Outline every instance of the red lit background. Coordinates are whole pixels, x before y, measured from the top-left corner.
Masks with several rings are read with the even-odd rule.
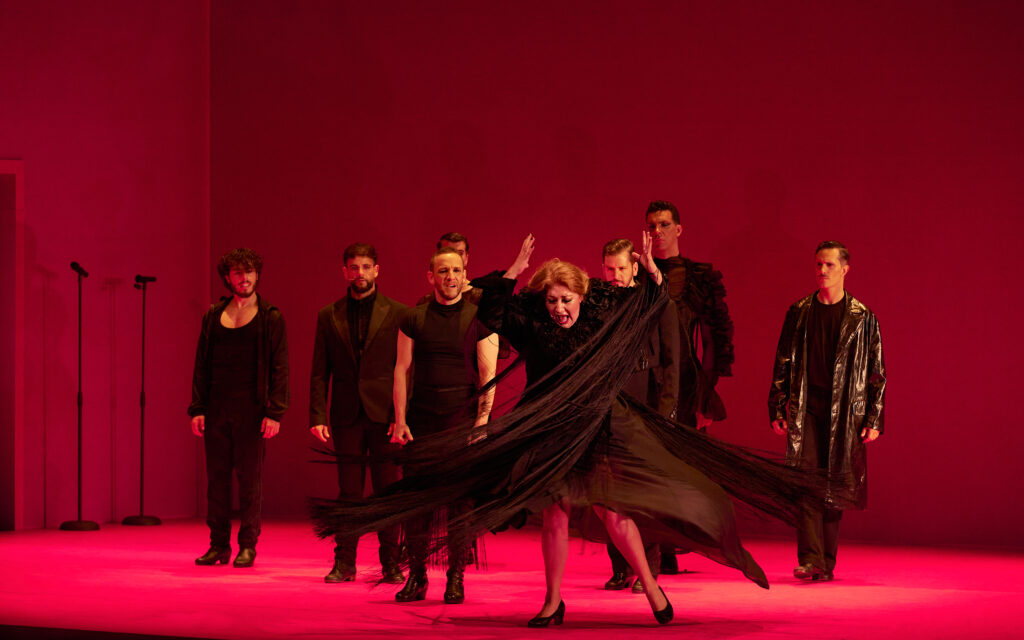
[[[673,199],[683,215],[683,253],[723,270],[736,331],[736,374],[719,385],[731,416],[711,431],[719,437],[779,452],[784,444],[768,430],[765,401],[775,343],[787,304],[813,290],[812,251],[820,239],[841,239],[853,253],[848,289],[879,314],[890,376],[886,435],[870,448],[870,510],[846,517],[845,537],[891,543],[1022,546],[1024,515],[1014,504],[1024,485],[1018,466],[1024,443],[1017,404],[1020,382],[1018,238],[1022,230],[1024,12],[1018,3],[616,2],[428,3],[137,2],[115,0],[88,6],[72,2],[0,3],[0,157],[24,160],[24,343],[23,446],[7,449],[4,464],[22,463],[20,527],[52,526],[75,515],[76,288],[69,260],[86,265],[84,517],[113,521],[137,511],[139,296],[129,285],[135,272],[159,277],[149,292],[147,362],[147,510],[163,517],[194,516],[202,499],[201,455],[185,416],[200,313],[221,290],[211,267],[217,256],[235,246],[253,246],[266,257],[261,292],[282,309],[289,325],[293,405],[269,450],[264,482],[267,516],[301,516],[305,496],[334,493],[334,473],[309,461],[308,375],[316,310],[345,293],[339,255],[350,241],[372,241],[381,255],[380,291],[406,303],[424,293],[426,260],[438,234],[455,229],[471,237],[471,274],[507,266],[526,232],[538,235],[537,260],[557,255],[597,272],[600,245],[616,236],[638,237],[649,199]]]

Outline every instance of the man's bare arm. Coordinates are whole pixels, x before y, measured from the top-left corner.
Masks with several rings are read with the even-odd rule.
[[[409,371],[412,364],[414,341],[400,330],[397,339],[397,354],[393,384],[393,400],[395,420],[390,426],[388,434],[391,438],[391,442],[398,443],[403,445],[413,440],[411,431],[406,423],[406,411],[408,396],[407,384]]]

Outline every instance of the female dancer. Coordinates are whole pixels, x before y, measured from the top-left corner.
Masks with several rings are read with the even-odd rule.
[[[528,267],[535,239],[528,235],[510,269],[472,281],[483,293],[477,316],[488,328],[507,337],[526,367],[527,385],[516,407],[470,438],[452,431],[420,439],[415,464],[418,471],[367,500],[314,501],[313,516],[319,535],[357,535],[401,522],[451,504],[470,502],[474,507],[448,520],[449,532],[499,530],[522,520],[527,513],[543,513],[542,547],[547,587],[544,604],[529,626],[561,624],[566,611],[559,592],[567,553],[570,519],[587,539],[614,541],[629,563],[638,570],[657,622],[665,624],[672,619],[672,607],[646,566],[641,539],[689,549],[743,572],[748,578],[767,589],[764,573],[739,542],[730,494],[767,513],[793,523],[802,501],[819,490],[817,480],[671,422],[618,392],[629,375],[621,363],[634,362],[641,343],[667,299],[660,285],[661,275],[652,262],[650,237],[645,234],[641,262],[650,275],[636,288],[619,288],[588,278],[580,268],[555,260],[543,264],[523,292],[513,295],[516,277]],[[447,544],[442,535],[434,535],[430,548],[443,554]]]

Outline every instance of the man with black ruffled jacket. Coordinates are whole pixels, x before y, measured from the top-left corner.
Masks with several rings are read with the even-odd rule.
[[[652,201],[646,211],[647,228],[652,237],[655,262],[666,278],[669,296],[675,304],[679,322],[679,388],[676,421],[704,430],[714,421],[724,420],[726,416],[724,404],[715,389],[720,376],[731,376],[734,357],[733,339],[734,327],[724,298],[726,294],[721,274],[708,263],[696,262],[680,256],[679,242],[682,232],[678,209],[670,201]],[[662,549],[662,574],[678,573],[675,555]]]

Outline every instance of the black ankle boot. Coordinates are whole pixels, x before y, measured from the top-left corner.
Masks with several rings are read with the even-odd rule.
[[[447,573],[447,582],[444,597],[445,604],[459,604],[463,603],[465,598],[464,587],[464,572],[460,569],[450,569]]]
[[[256,550],[251,547],[244,547],[246,548],[241,548],[232,565],[237,568],[246,568],[254,566],[254,560],[256,556]]]
[[[606,590],[621,590],[629,586],[630,580],[630,576],[624,572],[614,572],[611,578],[605,583],[604,588]]]
[[[351,582],[355,580],[356,573],[354,567],[336,558],[332,570],[325,576],[324,581],[327,583],[334,583]]]
[[[424,600],[428,585],[428,581],[425,571],[410,570],[409,576],[404,586],[395,596],[396,602],[410,602]]]
[[[230,558],[231,551],[230,547],[218,547],[212,546],[202,555],[195,559],[195,564],[205,566],[220,564],[227,564]]]

